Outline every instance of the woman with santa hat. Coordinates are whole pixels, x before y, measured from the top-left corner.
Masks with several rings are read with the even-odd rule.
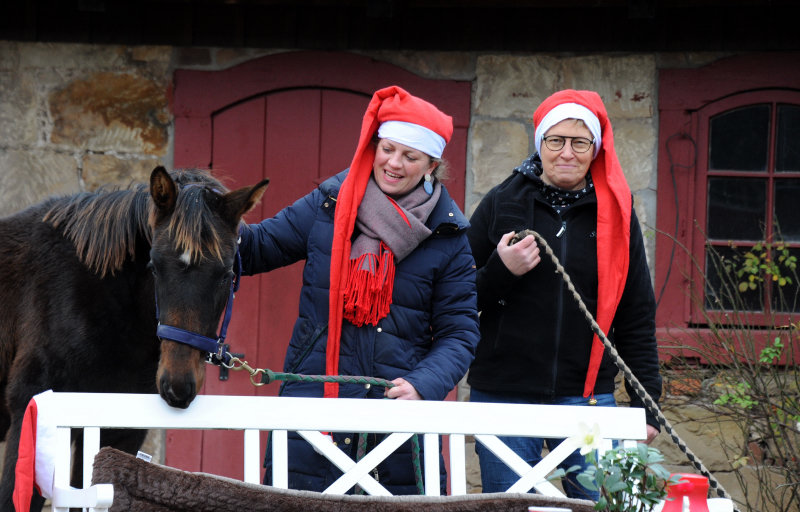
[[[284,210],[242,232],[241,250],[243,273],[251,275],[305,260],[299,313],[285,359],[284,371],[298,374],[359,375],[391,380],[396,386],[389,388],[351,384],[288,382],[281,386],[281,396],[443,400],[462,378],[474,356],[479,337],[474,263],[466,236],[468,222],[439,179],[443,171],[442,153],[453,132],[452,119],[429,103],[395,86],[376,91],[364,116],[360,138],[351,166]],[[322,492],[343,473],[295,433],[289,436],[289,488]],[[417,494],[409,441],[377,468],[374,477],[393,494]],[[332,441],[356,459],[357,443],[356,434],[333,433]],[[271,479],[271,454],[267,451],[265,483]],[[367,442],[372,445],[381,440],[370,434]]]
[[[657,401],[661,390],[655,330],[655,302],[640,225],[633,208],[633,198],[615,153],[612,128],[600,96],[596,92],[565,90],[548,97],[534,113],[536,152],[515,169],[508,178],[485,195],[473,215],[468,235],[477,267],[478,308],[481,312],[481,340],[467,380],[471,387],[471,401],[533,404],[614,406],[615,377],[618,371],[548,257],[544,257],[532,235],[510,246],[513,235],[526,228],[541,234],[557,256],[594,318],[652,397]],[[505,492],[519,477],[478,442],[483,492]],[[563,440],[530,438],[503,438],[504,442],[532,466],[540,461],[543,443],[551,450]],[[597,498],[597,492],[581,487],[571,472],[563,486],[569,498]],[[647,412],[648,444],[660,432],[655,416]],[[584,458],[576,450],[560,467],[586,466]],[[643,407],[641,400],[628,389],[632,407]]]

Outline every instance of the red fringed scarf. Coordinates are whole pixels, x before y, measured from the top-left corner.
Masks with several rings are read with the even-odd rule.
[[[349,272],[344,294],[344,310],[343,317],[355,325],[360,327],[366,324],[377,325],[378,320],[388,315],[389,309],[392,301],[393,285],[395,271],[394,256],[385,243],[380,241],[379,254],[368,253],[350,260]]]
[[[598,209],[597,231],[598,299],[596,321],[604,333],[608,333],[625,286],[629,263],[630,228],[632,196],[615,151],[611,124],[601,98],[595,91],[564,90],[551,95],[539,107],[532,118],[537,127],[547,113],[559,104],[574,103],[587,107],[600,121],[602,133],[602,147],[590,166],[597,197]],[[595,334],[584,390],[584,397],[590,396],[593,392],[604,349],[601,340]]]
[[[329,324],[326,354],[326,374],[339,375],[338,367],[342,324],[344,315],[345,293],[351,269],[351,237],[372,170],[375,153],[371,140],[382,122],[393,120],[418,124],[435,132],[449,142],[453,131],[452,118],[445,115],[428,102],[413,96],[396,85],[375,92],[364,116],[358,145],[347,177],[341,186],[337,200],[331,255],[330,296],[329,307]],[[325,383],[324,394],[325,398],[338,396],[338,383]]]

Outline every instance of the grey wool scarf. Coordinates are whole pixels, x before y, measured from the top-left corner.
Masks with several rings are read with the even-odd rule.
[[[361,231],[351,246],[350,265],[344,299],[344,318],[358,326],[366,324],[376,325],[379,320],[388,314],[392,295],[395,263],[406,257],[424,240],[432,233],[424,224],[441,196],[441,183],[436,181],[433,194],[428,195],[422,187],[417,187],[410,193],[396,200],[383,193],[371,176],[359,207],[355,226]]]

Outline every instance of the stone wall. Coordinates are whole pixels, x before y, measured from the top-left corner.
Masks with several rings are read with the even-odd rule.
[[[170,104],[173,69],[221,69],[280,50],[107,46],[91,45],[0,42],[0,215],[7,215],[51,195],[146,180],[157,163],[171,169],[174,140]],[[463,80],[473,82],[472,117],[468,143],[467,214],[471,213],[489,189],[504,179],[521,161],[534,152],[532,114],[543,98],[562,88],[596,90],[604,100],[612,123],[619,158],[635,198],[635,206],[646,236],[648,261],[653,265],[654,238],[647,235],[656,221],[657,81],[659,68],[701,66],[722,56],[718,54],[499,55],[470,52],[393,52],[370,52],[365,55],[397,65],[426,78]],[[688,443],[731,492],[737,493],[730,465],[713,446],[715,435],[692,406],[667,407]],[[665,435],[655,443],[668,456],[673,469],[692,471]],[[480,491],[480,481],[474,452],[470,452],[469,477],[472,492]],[[162,461],[163,433],[155,432],[150,438],[150,449]],[[459,399],[467,399],[469,391],[463,382],[459,387]]]
[[[171,116],[169,105],[171,82],[169,67],[172,49],[168,47],[138,47],[18,43],[0,41],[0,216],[11,213],[51,195],[94,189],[103,184],[123,185],[148,178],[150,172],[158,163],[171,164]]]

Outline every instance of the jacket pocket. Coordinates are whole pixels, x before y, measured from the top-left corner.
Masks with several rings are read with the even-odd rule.
[[[293,356],[291,360],[286,363],[286,371],[293,374],[306,358],[322,335],[327,329],[327,323],[323,325],[318,325],[314,330],[310,329],[312,323],[308,320],[304,319],[305,325],[300,326],[298,330],[300,334],[298,343],[293,351]]]

